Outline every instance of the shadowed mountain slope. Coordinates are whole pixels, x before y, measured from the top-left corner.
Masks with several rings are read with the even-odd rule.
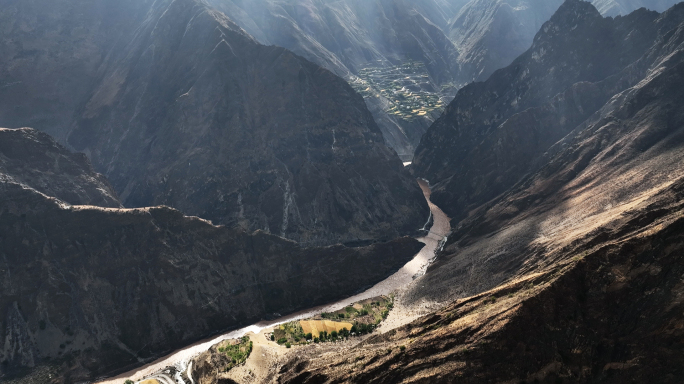
[[[459,52],[443,31],[448,21],[466,1],[426,0],[415,1],[399,0],[350,0],[338,1],[316,0],[210,0],[211,5],[226,14],[263,44],[271,44],[287,48],[347,79],[360,90],[370,87],[364,94],[367,103],[383,133],[386,142],[406,160],[410,160],[421,136],[436,117],[431,114],[406,119],[388,112],[395,104],[404,102],[382,92],[386,90],[391,80],[404,80],[391,70],[411,60],[425,65],[425,71],[415,75],[409,90],[442,94],[441,87],[453,83],[457,71],[456,60]],[[386,84],[362,83],[359,77],[361,71],[369,68],[385,73]]]
[[[187,217],[168,207],[126,209],[71,205],[37,191],[54,191],[67,198],[90,189],[93,182],[83,174],[101,183],[82,156],[70,154],[40,133],[24,129],[13,132],[15,147],[26,149],[25,160],[14,160],[15,169],[21,161],[25,177],[21,183],[4,175],[0,179],[0,316],[0,378],[4,380],[28,374],[28,382],[74,383],[136,365],[219,331],[252,323],[276,313],[286,313],[328,302],[354,294],[358,289],[374,284],[397,270],[424,246],[415,240],[406,238],[359,248],[348,248],[340,245],[321,248],[303,248],[293,242],[260,231],[250,234],[244,231],[214,226],[202,219]],[[50,163],[60,165],[59,169],[44,169],[41,156],[51,157]],[[47,190],[41,187],[44,180],[58,180]],[[2,147],[2,168],[8,152]],[[0,130],[4,143],[9,131]],[[38,183],[34,190],[27,182]]]
[[[0,114],[0,122],[23,126],[31,122],[89,156],[96,169],[108,177],[126,207],[166,205],[220,224],[253,230],[258,229],[312,245],[363,240],[386,239],[411,233],[422,226],[429,212],[421,192],[394,152],[384,145],[382,135],[362,99],[342,79],[282,48],[261,46],[228,19],[199,1],[116,2],[100,0],[71,13],[62,12],[67,6],[62,2],[16,2],[4,14],[14,15],[17,20],[6,25],[2,39],[10,48],[2,63],[5,80],[15,85],[0,92],[7,102]],[[33,73],[47,73],[64,86],[42,92],[32,81]]]

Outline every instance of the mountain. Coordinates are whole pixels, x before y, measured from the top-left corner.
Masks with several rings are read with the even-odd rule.
[[[534,85],[519,85],[517,76],[502,76],[517,66],[525,73],[527,60],[533,54],[547,71],[530,71],[528,76],[553,84],[553,77],[576,76],[569,60],[565,71],[551,71],[560,64],[553,60],[555,50],[565,49],[593,71],[593,81],[579,79],[556,97],[578,87],[592,87],[598,93],[611,88],[615,92],[538,157],[539,165],[492,200],[474,207],[458,226],[426,275],[410,288],[405,300],[417,303],[440,302],[444,307],[405,326],[372,337],[357,346],[317,356],[301,353],[291,355],[280,366],[278,383],[372,382],[377,383],[408,382],[608,382],[679,382],[684,375],[682,368],[682,268],[684,216],[684,151],[684,116],[680,101],[684,95],[684,5],[678,5],[659,15],[643,10],[618,19],[599,19],[589,3],[568,0],[535,39],[535,45],[505,70],[495,73],[504,84],[516,84],[519,93]],[[624,20],[632,20],[631,35],[651,36],[649,45],[630,63],[625,56],[612,56],[623,68],[615,72],[600,65],[605,58],[590,51],[576,51],[586,36],[556,23],[578,23],[575,30],[600,27],[607,39],[625,27]],[[565,125],[566,114],[547,114],[537,131]],[[525,130],[519,125],[522,136],[502,136],[500,144],[525,143]],[[501,151],[499,162],[517,161]],[[588,97],[579,91],[574,96],[578,102]],[[473,147],[485,140],[471,140]],[[498,96],[507,101],[502,89]],[[517,114],[530,113],[531,107]],[[452,104],[454,110],[465,106]]]
[[[421,191],[393,151],[384,145],[383,137],[362,99],[343,79],[282,48],[262,46],[219,12],[209,9],[205,3],[194,0],[62,2],[10,2],[2,14],[4,28],[0,40],[5,54],[0,61],[0,75],[6,85],[0,89],[0,123],[10,126],[30,126],[46,131],[71,148],[87,154],[97,170],[109,179],[125,207],[167,205],[221,225],[238,226],[251,231],[258,229],[307,244],[324,244],[394,238],[420,229],[429,213]]]
[[[353,294],[358,288],[374,284],[398,269],[422,247],[422,243],[406,238],[359,248],[349,248],[341,245],[322,248],[304,248],[291,241],[259,231],[252,233],[213,225],[199,218],[187,217],[167,206],[124,210],[113,203],[111,208],[69,204],[46,193],[53,192],[74,202],[92,202],[94,191],[100,190],[101,198],[111,197],[101,176],[93,172],[83,155],[70,154],[44,134],[29,129],[13,130],[2,129],[0,151],[0,285],[0,316],[3,320],[0,332],[0,376],[4,380],[18,375],[34,382],[79,382],[144,362],[215,332],[252,323],[276,313],[285,313],[324,303]],[[19,181],[7,169],[20,170],[25,177]],[[5,147],[8,142],[13,143],[14,150]]]
[[[530,49],[518,58],[509,66],[496,72],[485,82],[471,84],[461,90],[442,116],[430,129],[421,141],[413,166],[416,174],[429,180],[436,185],[432,199],[457,221],[467,216],[471,210],[502,193],[519,181],[524,176],[544,164],[541,158],[549,148],[597,110],[619,91],[639,81],[642,77],[625,69],[647,52],[656,36],[661,23],[656,12],[640,10],[620,19],[603,18],[590,3],[567,0],[551,19],[545,23]]]
[[[211,5],[226,14],[263,44],[285,47],[347,79],[356,89],[364,94],[367,103],[383,133],[387,144],[393,148],[407,161],[411,159],[416,145],[429,125],[438,116],[433,111],[441,96],[451,97],[451,91],[442,92],[441,87],[452,83],[456,72],[456,58],[459,52],[442,30],[450,18],[465,1],[429,0],[414,1],[400,0],[349,0],[339,1],[315,0],[258,0],[254,1],[232,0],[210,0]],[[409,62],[419,62],[421,67],[402,68]],[[401,97],[395,92],[406,87],[409,92],[402,92]]]
[[[474,81],[485,81],[498,69],[506,67],[517,57],[528,50],[541,26],[552,16],[563,2],[563,0],[542,1],[538,0],[474,0],[464,5],[450,21],[444,31],[459,50],[457,83],[462,86]],[[646,0],[642,1],[616,0],[593,0],[591,2],[603,16],[626,15],[642,7],[662,12],[678,2],[674,0]]]

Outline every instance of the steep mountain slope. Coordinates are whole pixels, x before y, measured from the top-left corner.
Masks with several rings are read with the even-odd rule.
[[[118,208],[122,206],[109,183],[102,175],[95,173],[86,156],[82,154],[74,154],[66,150],[55,142],[49,135],[29,128],[17,129],[10,129],[0,128],[0,176],[3,181],[16,183],[31,188],[46,195],[55,197],[66,203],[76,205],[91,205],[103,207]]]
[[[19,129],[11,139],[17,148],[30,149],[23,160],[14,159],[14,165],[22,163],[22,174],[31,175],[19,182],[3,175],[0,179],[0,315],[0,380],[29,374],[29,382],[78,382],[134,365],[218,331],[251,323],[277,312],[286,313],[353,294],[358,288],[371,285],[397,270],[423,246],[420,242],[406,238],[362,248],[348,248],[340,245],[322,248],[303,248],[290,241],[258,231],[254,233],[214,226],[204,220],[187,217],[168,207],[129,209],[71,205],[37,191],[45,180],[57,180],[49,189],[69,198],[103,183],[80,156],[70,154],[40,133]],[[22,182],[38,182],[36,189]],[[3,170],[7,153],[3,147]],[[3,130],[0,135],[7,139],[7,131]],[[45,163],[59,168],[44,168]]]
[[[92,89],[92,83],[98,80],[98,69],[115,45],[120,50],[127,37],[145,17],[152,0],[123,0],[115,2],[80,0],[29,0],[4,0],[0,14],[0,49],[3,53],[0,58],[0,126],[9,127],[32,126],[46,132],[64,143],[66,130],[72,122],[74,113]]]
[[[362,240],[385,239],[410,233],[421,227],[429,212],[421,192],[394,152],[385,147],[381,134],[361,98],[343,80],[282,48],[260,46],[223,15],[194,0],[167,0],[150,3],[99,0],[71,13],[62,13],[62,3],[18,2],[10,8],[18,21],[7,25],[2,40],[13,47],[2,65],[14,86],[0,90],[6,100],[0,121],[22,126],[29,120],[90,157],[96,169],[107,176],[127,208],[165,204],[220,224],[262,230],[313,245]],[[49,73],[73,95],[68,96],[60,89],[43,94],[37,85],[26,85],[34,73]],[[72,67],[74,61],[84,62],[89,65]],[[38,20],[25,32],[30,19]],[[55,54],[60,60],[49,60]]]
[[[498,69],[506,67],[517,57],[528,50],[541,26],[555,13],[564,0],[496,0],[475,0],[465,4],[452,19],[445,32],[459,50],[457,84],[465,85],[473,81],[485,81]],[[642,7],[662,12],[678,2],[674,0],[635,0],[592,0],[591,2],[603,16],[626,15]]]
[[[474,83],[461,90],[442,116],[422,139],[413,167],[416,173],[437,185],[432,198],[454,219],[461,220],[474,208],[510,188],[525,175],[543,164],[539,159],[551,146],[596,111],[615,94],[641,80],[649,64],[647,60],[639,66],[629,67],[646,52],[666,22],[654,12],[641,10],[619,19],[603,18],[590,3],[568,0],[541,29],[530,49],[505,68],[496,72],[484,83]]]
[[[654,20],[660,29],[642,57],[624,69],[640,79],[633,85],[616,92],[604,105],[549,150],[543,161],[544,165],[491,202],[476,209],[467,220],[462,221],[442,254],[408,296],[413,299],[453,303],[407,326],[373,338],[349,350],[307,360],[292,356],[280,371],[282,383],[372,382],[377,383],[406,382],[424,383],[469,382],[606,382],[610,383],[641,382],[678,383],[684,376],[682,368],[682,275],[684,208],[684,113],[680,102],[684,96],[684,6],[676,6]]]
[[[423,63],[426,71],[415,74],[411,87],[413,92],[441,93],[440,88],[453,82],[456,69],[457,50],[444,33],[442,29],[465,1],[427,0],[416,1],[398,0],[350,0],[338,1],[316,0],[258,0],[254,1],[232,0],[210,0],[213,6],[227,15],[263,44],[285,47],[333,71],[357,85],[359,90],[372,89],[363,96],[383,132],[386,142],[406,160],[410,160],[420,137],[437,116],[417,115],[407,119],[388,112],[391,107],[403,102],[382,92],[389,84],[375,84],[364,81],[359,75],[365,68],[385,73],[384,78],[399,80],[404,78],[395,76],[390,70],[410,60]]]

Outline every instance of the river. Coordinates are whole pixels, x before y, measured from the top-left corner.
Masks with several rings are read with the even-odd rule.
[[[212,346],[224,340],[239,338],[250,332],[257,333],[266,328],[296,320],[308,318],[323,312],[333,312],[362,300],[392,293],[410,285],[416,277],[421,276],[435,257],[436,252],[442,246],[450,232],[450,225],[449,220],[442,210],[430,202],[430,189],[426,181],[419,180],[419,184],[429,205],[431,213],[424,230],[432,220],[432,225],[426,236],[417,239],[425,244],[422,250],[409,262],[397,272],[364,292],[337,302],[309,309],[285,316],[273,321],[264,321],[218,336],[191,345],[149,364],[113,378],[100,381],[99,384],[123,384],[127,378],[137,382],[146,378],[153,378],[163,383],[195,384],[183,382],[179,375],[172,377],[162,371],[170,367],[175,367],[177,371],[186,372],[193,358],[206,351]]]

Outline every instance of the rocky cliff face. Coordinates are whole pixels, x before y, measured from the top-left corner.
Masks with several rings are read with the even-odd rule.
[[[53,192],[68,199],[89,201],[95,188],[102,188],[103,199],[109,196],[101,177],[93,173],[83,156],[70,154],[40,133],[28,130],[2,131],[1,168],[21,169],[22,179],[15,179],[4,174],[0,179],[0,293],[0,376],[3,380],[30,372],[40,374],[38,367],[53,367],[52,380],[30,376],[29,380],[45,382],[78,382],[134,365],[218,331],[251,323],[276,313],[284,313],[321,304],[355,293],[358,289],[375,283],[397,270],[422,247],[421,243],[407,238],[360,248],[348,248],[340,245],[322,248],[303,248],[293,242],[259,231],[252,234],[239,230],[213,226],[204,220],[187,217],[168,207],[128,209],[73,205],[40,192]],[[19,160],[3,146],[11,140],[24,154],[25,160]]]
[[[6,100],[0,121],[24,125],[23,121],[31,121],[89,156],[96,168],[108,177],[126,207],[138,207],[164,204],[218,223],[253,230],[258,229],[309,244],[329,244],[359,240],[386,239],[410,233],[421,227],[429,212],[421,193],[395,153],[384,145],[382,135],[361,98],[341,79],[282,48],[261,46],[223,15],[196,1],[122,2],[100,0],[68,14],[61,3],[13,3],[10,14],[16,14],[18,20],[9,24],[2,40],[12,48],[3,65],[14,91],[3,90]],[[32,83],[32,73],[49,73],[55,80]],[[38,87],[45,82],[66,85],[44,93]],[[60,60],[49,60],[55,54]]]
[[[408,297],[416,300],[451,302],[444,308],[405,327],[379,335],[350,350],[307,361],[293,357],[281,368],[279,382],[317,383],[336,382],[547,382],[679,382],[683,376],[681,350],[682,326],[682,242],[684,175],[684,116],[680,101],[684,95],[684,7],[678,5],[654,19],[658,31],[643,55],[624,69],[640,79],[634,84],[618,91],[595,112],[549,149],[541,166],[494,200],[475,209],[467,220],[462,221],[436,262]]]
[[[416,173],[437,185],[432,197],[452,218],[459,220],[467,216],[472,209],[504,192],[527,174],[544,163],[540,158],[551,146],[601,107],[614,95],[642,79],[649,64],[649,58],[637,66],[630,66],[644,55],[652,44],[663,24],[657,13],[641,10],[620,19],[603,18],[590,3],[578,1],[567,1],[536,36],[533,46],[509,66],[496,72],[485,83],[474,83],[461,90],[442,116],[430,129],[422,140],[413,166]]]

